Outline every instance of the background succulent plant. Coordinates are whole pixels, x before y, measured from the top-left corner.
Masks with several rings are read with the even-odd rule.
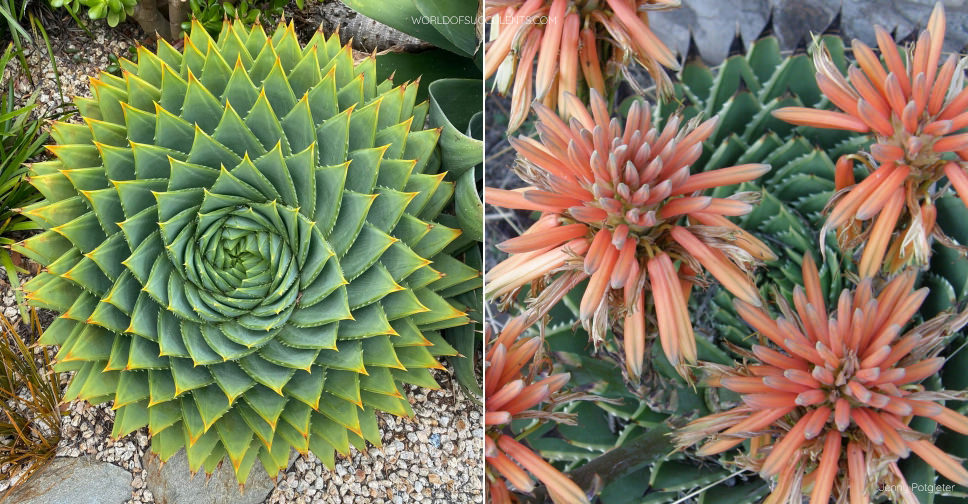
[[[74,14],[78,13],[82,10],[81,6],[87,7],[87,16],[91,19],[106,19],[110,27],[115,27],[126,19],[128,15],[131,15],[135,7],[139,3],[136,0],[53,0],[50,2],[52,7],[64,7]]]
[[[437,145],[440,129],[422,129],[431,104],[415,102],[418,83],[377,82],[375,57],[355,63],[350,47],[319,32],[303,47],[291,26],[280,25],[272,34],[228,21],[216,41],[196,25],[180,51],[160,40],[157,54],[140,47],[137,64],[122,60],[123,78],[104,73],[92,83],[94,98],[75,99],[85,124],[56,123],[52,129],[55,160],[31,166],[31,181],[46,198],[22,211],[46,230],[13,248],[47,267],[24,287],[32,304],[61,312],[40,342],[60,345],[56,369],[76,371],[64,398],[114,402],[116,437],[148,425],[154,451],[164,460],[185,446],[191,470],[211,470],[227,456],[242,483],[258,458],[271,475],[287,464],[291,448],[312,452],[331,467],[336,452],[381,441],[374,411],[412,414],[400,384],[436,387],[429,370],[440,366],[434,357],[455,353],[438,331],[468,323],[467,315],[448,300],[479,287],[479,272],[448,254],[464,246],[456,217],[440,213],[452,200],[455,183],[444,180]]]
[[[771,112],[781,107],[800,103],[821,107],[825,103],[812,78],[813,66],[809,55],[802,49],[787,57],[781,54],[779,41],[768,31],[754,41],[747,52],[735,51],[716,69],[708,68],[693,50],[684,66],[682,80],[674,85],[677,101],[657,106],[657,114],[664,117],[681,104],[685,115],[720,115],[720,124],[711,136],[700,159],[708,169],[739,163],[755,162],[771,164],[772,169],[761,178],[735,187],[719,188],[712,194],[740,190],[761,193],[761,201],[749,214],[736,219],[737,224],[767,243],[779,258],[756,271],[757,283],[766,299],[775,287],[787,298],[792,294],[793,286],[801,282],[801,262],[804,254],[811,253],[817,259],[824,288],[833,296],[841,289],[852,266],[840,253],[832,234],[821,255],[817,245],[824,218],[822,210],[834,191],[834,160],[866,144],[866,139],[848,132],[835,132],[795,127],[772,117]],[[692,308],[711,330],[735,343],[744,342],[748,331],[732,309],[732,297],[721,289],[714,289],[694,302],[698,304],[713,302],[720,309],[708,316]],[[834,35],[826,35],[821,38],[829,47],[833,60],[846,68],[842,39]],[[743,47],[738,39],[733,46]]]
[[[402,0],[395,2],[386,2],[379,0],[345,0],[344,4],[364,15],[455,54],[465,57],[483,56],[478,35],[477,17],[479,6],[479,2],[460,0]]]
[[[462,228],[463,235],[446,249],[456,258],[479,271],[483,270],[483,205],[480,194],[483,187],[483,97],[482,80],[451,78],[434,81],[428,88],[430,102],[429,123],[441,129],[440,145],[441,161],[448,169],[445,180],[454,182],[454,196],[453,215],[442,215],[443,223]],[[483,399],[482,378],[475,372],[475,364],[483,346],[483,294],[482,279],[478,276],[465,281],[463,286],[448,289],[444,294],[454,296],[449,299],[465,310],[473,323],[449,328],[443,331],[444,338],[460,353],[456,356],[448,356],[448,360],[453,367],[458,381],[473,400],[479,402]]]

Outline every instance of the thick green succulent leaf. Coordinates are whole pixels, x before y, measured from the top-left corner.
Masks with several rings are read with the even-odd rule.
[[[478,44],[473,21],[477,13],[477,7],[473,3],[456,0],[405,0],[390,4],[372,0],[349,0],[345,3],[351,8],[362,14],[410,35],[466,57],[474,54]],[[461,16],[469,21],[465,23],[446,23],[444,16]]]
[[[481,78],[481,73],[474,60],[444,49],[433,48],[418,53],[388,52],[377,56],[377,75],[379,79],[387,79],[392,74],[395,80],[414,82],[419,78],[420,86],[415,92],[416,103],[424,103],[413,107],[413,125],[415,129],[422,128],[429,109],[429,103],[424,102],[429,97],[427,86],[436,80],[450,78]]]
[[[470,79],[439,79],[428,86],[430,101],[430,113],[429,117],[431,125],[442,128],[440,141],[442,161],[448,167],[451,178],[459,177],[468,169],[480,163],[483,156],[482,124],[483,116],[479,115],[478,103],[483,100],[482,91],[482,81]]]

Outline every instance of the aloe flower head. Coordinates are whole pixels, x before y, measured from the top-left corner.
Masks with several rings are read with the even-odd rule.
[[[489,341],[486,356],[485,383],[485,456],[489,486],[490,503],[499,504],[512,503],[508,485],[518,491],[528,493],[534,489],[535,478],[544,484],[556,504],[587,504],[588,500],[583,491],[566,476],[505,431],[513,418],[555,418],[555,414],[531,409],[547,401],[569,381],[569,373],[553,374],[537,380],[537,366],[533,359],[542,343],[539,337],[519,337],[527,325],[525,316],[519,316],[508,323],[499,336]]]
[[[776,110],[775,116],[791,123],[813,127],[846,130],[869,134],[873,141],[869,154],[842,159],[837,168],[837,194],[831,203],[826,228],[840,228],[838,236],[843,247],[849,248],[866,243],[859,270],[862,277],[877,274],[872,265],[883,263],[888,271],[895,272],[908,264],[925,265],[930,254],[930,240],[933,235],[950,244],[936,224],[936,210],[934,203],[948,187],[941,182],[945,176],[968,206],[968,134],[962,131],[968,124],[968,90],[964,86],[963,64],[955,54],[941,60],[945,31],[945,13],[939,2],[933,11],[926,28],[911,47],[900,48],[884,28],[875,27],[880,57],[863,42],[854,39],[852,49],[856,62],[844,77],[825,49],[820,47],[814,54],[817,84],[839,111],[792,107]],[[869,169],[869,175],[857,184],[854,179],[854,160],[861,160]]]
[[[490,38],[485,57],[485,79],[495,75],[495,86],[501,94],[512,94],[512,108],[508,131],[514,132],[525,119],[532,99],[563,112],[564,93],[578,94],[580,83],[606,95],[606,81],[627,68],[632,61],[639,63],[650,73],[660,92],[665,93],[671,91],[671,83],[663,68],[678,69],[675,55],[649,28],[648,11],[678,8],[680,0],[485,0],[485,15],[491,26]]]
[[[762,344],[753,346],[745,364],[734,368],[709,364],[711,385],[726,388],[742,396],[738,407],[693,421],[676,434],[680,448],[708,440],[699,450],[700,455],[719,454],[751,438],[749,454],[734,459],[743,467],[777,479],[769,502],[800,502],[800,494],[809,494],[811,504],[826,504],[832,495],[837,502],[866,503],[880,483],[900,489],[894,500],[913,504],[918,502],[905,483],[896,461],[914,453],[945,477],[961,485],[968,484],[968,472],[959,460],[936,448],[930,437],[908,426],[914,416],[925,417],[961,434],[968,434],[968,418],[942,405],[940,400],[960,398],[963,394],[926,390],[918,383],[939,371],[945,360],[937,355],[946,336],[964,326],[964,319],[944,314],[903,332],[927,295],[927,288],[913,290],[916,275],[910,270],[895,277],[875,296],[871,279],[864,279],[853,292],[845,290],[829,313],[825,304],[816,267],[808,254],[803,263],[804,288],[795,288],[792,307],[778,298],[781,317],[773,319],[765,311],[736,299],[737,312],[758,334]]]
[[[631,376],[640,376],[645,352],[646,334],[655,329],[666,357],[687,377],[686,363],[696,362],[696,345],[686,303],[693,284],[705,282],[699,273],[709,271],[726,289],[752,305],[760,304],[758,292],[747,273],[757,261],[775,258],[769,248],[726,218],[750,213],[758,195],[740,192],[724,199],[701,195],[706,189],[749,181],[770,170],[768,165],[752,164],[694,173],[690,166],[702,155],[703,141],[715,130],[717,119],[687,121],[673,115],[662,129],[653,124],[648,103],[634,102],[625,120],[610,117],[604,99],[593,90],[589,109],[570,93],[564,98],[570,118],[567,123],[542,104],[535,104],[540,140],[523,137],[510,140],[520,156],[515,169],[528,186],[516,190],[487,189],[485,199],[492,205],[541,212],[543,216],[523,234],[497,245],[511,256],[487,273],[488,296],[512,298],[521,287],[530,285],[534,311],[544,312],[584,279],[589,279],[580,304],[580,319],[596,342],[601,341],[611,321],[621,321],[627,367]]]

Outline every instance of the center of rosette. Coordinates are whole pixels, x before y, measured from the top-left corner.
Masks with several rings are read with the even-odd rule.
[[[299,293],[298,267],[294,257],[293,245],[285,230],[277,227],[286,223],[273,217],[279,217],[278,205],[251,205],[225,209],[201,215],[195,233],[196,239],[187,243],[185,254],[185,273],[187,278],[197,289],[199,315],[210,313],[214,318],[246,316],[246,327],[253,329],[272,329],[285,322],[294,306]],[[290,208],[287,213],[295,213]]]
[[[271,331],[284,325],[297,305],[300,291],[300,266],[308,249],[307,228],[312,225],[295,209],[274,201],[263,203],[238,201],[229,205],[214,205],[206,193],[195,213],[196,218],[186,224],[166,246],[178,273],[184,280],[185,295],[196,315],[203,320],[213,322],[234,322],[246,329],[257,331]]]

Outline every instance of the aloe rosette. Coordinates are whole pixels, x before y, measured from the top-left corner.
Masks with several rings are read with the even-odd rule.
[[[335,454],[381,442],[375,411],[413,415],[401,384],[437,387],[429,369],[440,367],[435,357],[454,353],[437,331],[469,323],[466,314],[448,300],[480,285],[478,272],[447,254],[462,242],[455,218],[441,213],[452,201],[454,183],[445,180],[436,150],[440,129],[422,129],[430,104],[415,104],[418,83],[378,82],[374,57],[355,62],[350,48],[319,32],[303,47],[291,26],[280,25],[272,34],[227,22],[216,41],[196,25],[180,51],[160,40],[157,53],[139,47],[137,63],[122,61],[122,78],[103,73],[91,83],[94,97],[75,99],[84,124],[56,123],[52,129],[54,160],[31,166],[30,181],[46,199],[21,211],[46,230],[13,247],[47,268],[24,286],[30,303],[62,313],[44,333],[41,343],[59,345],[57,369],[77,371],[66,392],[66,400],[113,401],[116,417],[113,436],[122,436],[147,425],[153,449],[164,461],[185,446],[191,469],[211,471],[227,456],[242,483],[258,458],[272,476],[287,465],[291,449],[314,453],[331,467]]]
[[[937,210],[935,202],[946,193],[947,185],[940,182],[946,178],[964,203],[968,202],[968,177],[965,173],[968,144],[968,135],[961,133],[968,124],[968,91],[964,91],[963,61],[951,54],[939,67],[945,35],[945,16],[942,4],[938,1],[916,43],[901,49],[883,27],[874,27],[883,62],[862,42],[854,39],[852,47],[856,65],[852,65],[846,76],[829,61],[822,47],[814,52],[817,84],[840,111],[785,107],[774,112],[774,116],[795,124],[868,133],[873,143],[868,152],[853,157],[862,162],[870,173],[860,183],[855,183],[852,163],[845,162],[838,176],[842,181],[832,202],[825,226],[838,229],[838,239],[842,247],[851,248],[864,244],[859,269],[860,276],[874,276],[882,258],[885,271],[892,274],[909,264],[924,268],[930,258],[932,240],[957,247],[936,224]]]

